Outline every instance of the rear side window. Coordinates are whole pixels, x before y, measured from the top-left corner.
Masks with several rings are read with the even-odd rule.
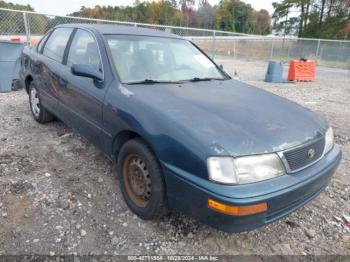
[[[73,30],[73,28],[58,28],[54,30],[54,31],[50,36],[46,43],[44,47],[43,54],[48,57],[56,61],[61,62],[62,62],[63,57],[66,46],[66,45]]]
[[[70,68],[74,64],[85,64],[94,66],[96,70],[101,71],[101,61],[98,46],[95,39],[92,34],[84,30],[78,29],[75,34],[72,42],[70,48],[67,60],[67,64]]]

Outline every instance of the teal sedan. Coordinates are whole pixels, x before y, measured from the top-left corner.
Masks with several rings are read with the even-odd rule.
[[[144,220],[157,219],[171,210],[178,210],[216,228],[229,232],[247,231],[274,221],[285,216],[312,200],[325,189],[341,160],[341,150],[334,143],[332,128],[325,119],[305,108],[290,101],[260,89],[232,79],[199,48],[188,40],[170,33],[142,28],[112,25],[70,24],[55,27],[44,36],[37,47],[26,47],[22,55],[21,80],[29,96],[29,104],[33,117],[37,122],[42,123],[60,119],[85,137],[116,163],[120,189],[130,210]]]

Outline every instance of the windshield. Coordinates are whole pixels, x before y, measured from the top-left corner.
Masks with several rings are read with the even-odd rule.
[[[209,79],[224,79],[226,78],[210,60],[199,50],[187,40],[168,38],[145,36],[105,35],[106,39],[111,52],[113,61],[119,76],[123,83],[135,83],[144,81],[149,83],[162,82],[171,82],[191,80]]]

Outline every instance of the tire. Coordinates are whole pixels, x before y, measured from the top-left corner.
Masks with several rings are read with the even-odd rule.
[[[142,139],[137,138],[128,141],[123,145],[119,153],[118,158],[117,172],[119,180],[119,185],[125,201],[130,210],[143,220],[152,220],[160,218],[167,213],[167,202],[165,190],[165,184],[163,174],[158,160],[149,147],[144,143]]]
[[[34,82],[31,82],[30,86],[29,87],[29,101],[30,109],[34,119],[38,122],[42,124],[53,121],[56,118],[42,106],[38,91]]]

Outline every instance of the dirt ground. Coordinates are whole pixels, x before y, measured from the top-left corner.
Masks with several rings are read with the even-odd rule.
[[[236,61],[223,64],[230,74],[235,68],[242,80],[287,98],[313,110],[327,118],[334,128],[336,143],[340,144],[343,152],[343,160],[327,190],[311,203],[285,218],[270,225],[247,233],[233,234],[223,233],[180,214],[171,214],[160,221],[150,222],[142,221],[130,212],[123,201],[118,186],[113,165],[103,154],[72,130],[59,121],[44,125],[40,125],[33,120],[29,110],[27,94],[23,91],[0,94],[0,255],[29,254],[61,255],[72,254],[84,255],[93,254],[143,254],[262,254],[266,255],[279,254],[350,254],[350,234],[337,226],[333,217],[350,213],[350,79],[346,71],[326,69],[319,69],[318,80],[314,83],[286,84],[269,84],[262,81],[266,68],[266,63]]]

